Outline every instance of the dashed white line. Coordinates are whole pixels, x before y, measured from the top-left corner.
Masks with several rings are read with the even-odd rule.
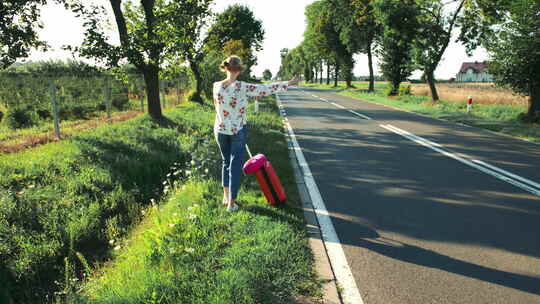
[[[536,195],[540,196],[540,185],[532,181],[486,163],[478,160],[468,160],[464,157],[458,156],[458,153],[450,152],[443,149],[441,145],[432,142],[426,139],[391,125],[380,125],[381,127],[404,137],[419,144],[429,148],[444,155],[492,176]]]
[[[364,304],[351,270],[348,263],[338,236],[332,223],[331,219],[314,178],[300,146],[296,138],[290,123],[286,120],[285,125],[291,139],[295,153],[304,177],[304,181],[306,185],[321,229],[322,235],[327,252],[329,258],[337,281],[341,289],[341,295],[344,303],[357,304]],[[277,98],[278,106],[282,109],[284,109],[278,94],[276,94]]]

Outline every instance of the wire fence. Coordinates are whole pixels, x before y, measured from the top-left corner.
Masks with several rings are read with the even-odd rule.
[[[48,75],[28,73],[0,73],[0,145],[19,144],[24,140],[16,140],[21,137],[36,136],[40,134],[51,133],[58,138],[73,132],[77,129],[82,129],[96,125],[95,121],[116,121],[128,119],[146,111],[147,105],[146,87],[143,76],[139,74],[132,74],[126,75],[120,80],[110,75]],[[190,81],[188,77],[181,77],[174,79],[160,79],[160,100],[163,108],[174,106],[182,102],[183,97],[190,88]]]
[[[64,121],[82,120],[104,115],[108,118],[112,117],[113,113],[127,111],[145,111],[147,100],[143,75],[129,74],[121,81],[108,75],[70,76],[72,75],[50,76],[27,73],[0,73],[0,122],[12,130],[26,128],[53,121],[59,124]],[[189,80],[185,78],[160,80],[160,90],[162,106],[166,107],[181,102],[181,97],[189,88]]]

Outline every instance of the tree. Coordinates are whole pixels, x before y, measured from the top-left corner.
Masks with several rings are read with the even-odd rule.
[[[348,49],[346,45],[344,45],[340,39],[340,33],[336,25],[335,20],[341,16],[336,15],[335,10],[332,5],[328,0],[320,0],[311,4],[306,7],[307,32],[314,32],[320,40],[321,48],[328,51],[327,53],[332,55],[334,57],[335,67],[335,83],[336,87],[339,73],[339,67],[342,66],[344,70],[345,79],[348,87],[352,86],[352,70],[354,66],[353,54]]]
[[[540,4],[532,0],[515,0],[509,8],[508,13],[500,25],[494,29],[495,35],[484,43],[491,56],[491,60],[489,64],[489,70],[494,76],[496,81],[499,85],[506,86],[521,94],[529,96],[529,104],[525,119],[527,120],[540,122],[540,8]]]
[[[42,24],[39,23],[40,7],[46,4],[47,0],[3,0],[0,4],[0,68],[4,69],[11,65],[19,58],[25,58],[29,56],[29,51],[35,48],[42,49],[47,49],[47,44],[39,39],[36,29],[42,28]]]
[[[224,56],[230,56],[234,55],[239,56],[242,60],[244,64],[251,61],[253,57],[251,49],[246,47],[242,40],[228,40],[222,48],[222,52]],[[239,76],[238,79],[248,81],[250,78],[250,70],[246,68]]]
[[[342,7],[351,14],[351,21],[354,26],[350,26],[349,35],[342,35],[341,37],[345,44],[351,44],[352,41],[356,41],[357,47],[361,53],[365,53],[368,57],[369,85],[368,92],[374,92],[374,83],[375,81],[373,65],[373,52],[376,40],[381,34],[381,26],[375,16],[373,4],[375,0],[341,0]]]
[[[466,0],[451,1],[444,4],[437,0],[425,0],[419,1],[418,30],[413,43],[413,57],[415,61],[423,70],[430,89],[433,101],[438,101],[439,98],[435,84],[434,73],[442,58],[449,44],[453,33],[463,9]],[[452,8],[448,9],[450,3]]]
[[[196,80],[196,90],[194,100],[202,103],[200,84],[201,78],[198,69],[198,64],[202,58],[196,43],[200,41],[200,31],[209,13],[209,6],[212,0],[187,1],[143,0],[140,5],[120,0],[109,0],[114,16],[121,45],[113,45],[106,33],[102,17],[107,15],[105,8],[101,6],[87,5],[83,1],[69,2],[65,5],[85,20],[85,26],[84,40],[81,46],[72,49],[84,57],[96,59],[110,67],[118,66],[121,60],[126,59],[131,63],[143,74],[148,98],[148,113],[155,118],[162,118],[159,91],[159,74],[165,62],[174,63],[182,62],[184,58],[188,61]]]
[[[403,1],[395,0],[377,0],[374,4],[376,15],[383,28],[383,32],[380,43],[379,56],[381,63],[380,65],[384,75],[391,83],[389,95],[398,95],[400,84],[410,76],[415,67],[412,60],[412,43],[416,36],[418,27],[417,18],[419,10],[414,0]]]
[[[262,21],[256,19],[252,11],[249,7],[242,5],[236,4],[228,7],[222,13],[218,14],[215,21],[210,28],[205,42],[206,49],[222,50],[226,43],[230,41],[241,41],[246,49],[250,51],[248,58],[243,58],[246,68],[246,73],[249,78],[251,67],[256,64],[257,60],[254,54],[262,49],[262,44],[265,33],[262,25]]]
[[[263,71],[263,79],[266,81],[268,81],[272,79],[272,74],[270,70],[268,69],[267,69]]]

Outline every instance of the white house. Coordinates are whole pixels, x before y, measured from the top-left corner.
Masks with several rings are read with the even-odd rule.
[[[493,76],[488,73],[488,62],[464,62],[461,67],[459,72],[456,77],[456,82],[493,82]]]

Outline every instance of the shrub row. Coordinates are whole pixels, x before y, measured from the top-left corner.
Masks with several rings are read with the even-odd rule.
[[[53,117],[50,109],[42,108],[37,108],[33,106],[25,105],[21,105],[10,107],[4,113],[0,110],[0,121],[6,124],[10,129],[16,129],[30,127],[39,124],[40,121],[50,119]],[[59,118],[62,120],[85,119],[97,112],[106,110],[105,104],[99,104],[95,105],[91,104],[84,104],[80,105],[74,104],[69,104],[59,108]],[[112,109],[119,110],[119,111],[126,110],[129,106],[129,102],[128,95],[114,95],[111,101]]]

